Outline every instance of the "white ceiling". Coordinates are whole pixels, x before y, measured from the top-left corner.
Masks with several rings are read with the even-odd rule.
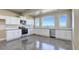
[[[22,15],[26,15],[35,16],[40,15],[40,10],[42,13],[46,13],[47,12],[57,10],[55,9],[6,9],[6,10],[17,13],[18,14]]]
[[[33,12],[39,10],[37,9],[7,9],[7,10],[17,13],[21,14],[27,12],[28,13]]]
[[[9,10],[14,12],[21,13],[25,11],[25,9],[9,9]]]

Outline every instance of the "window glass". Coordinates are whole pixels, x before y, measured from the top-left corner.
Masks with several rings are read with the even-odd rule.
[[[29,19],[28,21],[27,19],[26,28],[33,28],[34,24],[34,21],[32,19]]]
[[[47,16],[43,18],[42,21],[42,27],[49,28],[53,28],[55,25],[55,20],[54,16]]]
[[[38,18],[36,18],[35,21],[35,28],[38,28],[40,23],[40,19]]]
[[[59,23],[60,27],[66,27],[67,23],[67,16],[60,16],[60,19]]]

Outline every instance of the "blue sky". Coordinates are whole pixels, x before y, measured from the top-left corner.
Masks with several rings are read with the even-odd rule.
[[[45,26],[50,25],[54,25],[55,23],[55,18],[52,16],[47,16],[43,18],[43,25]]]
[[[60,26],[66,26],[67,17],[65,16],[61,16],[60,19]]]

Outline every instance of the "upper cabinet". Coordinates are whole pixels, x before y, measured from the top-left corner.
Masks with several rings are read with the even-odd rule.
[[[19,25],[20,23],[20,18],[12,17],[7,17],[6,20],[6,24],[8,24]]]

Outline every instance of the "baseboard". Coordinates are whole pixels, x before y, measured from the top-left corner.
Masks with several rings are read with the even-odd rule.
[[[55,38],[58,40],[68,41],[72,41],[73,40],[69,40],[60,38]]]
[[[47,36],[36,34],[31,34],[33,35],[37,35],[38,36],[50,38],[54,38],[58,40],[68,41],[72,41],[70,40],[65,39],[57,38],[54,36]]]

